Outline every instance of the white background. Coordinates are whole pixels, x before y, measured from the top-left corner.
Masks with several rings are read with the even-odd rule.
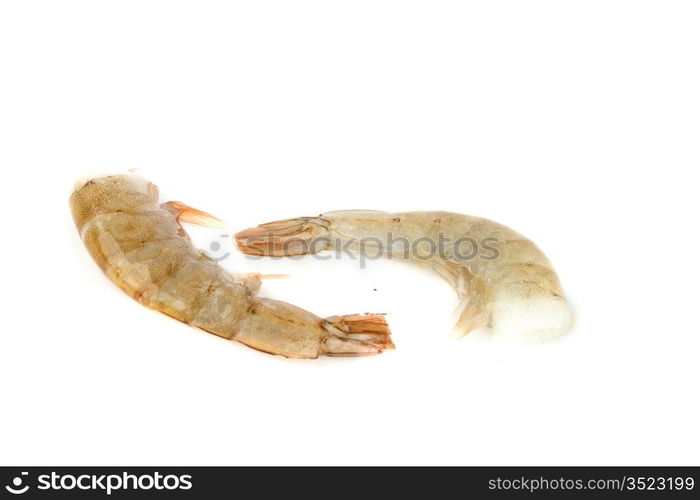
[[[697,2],[628,1],[430,2],[357,0],[350,2],[95,2],[3,2],[0,12],[0,153],[3,226],[0,358],[0,463],[8,464],[699,464],[699,378],[697,171],[700,158],[700,9]],[[261,293],[328,315],[369,311],[388,313],[397,349],[373,358],[292,360],[269,356],[188,327],[136,304],[105,278],[83,248],[70,218],[67,195],[79,175],[132,168],[160,185],[164,199],[177,199],[218,215],[230,224],[225,235],[260,222],[338,209],[449,210],[492,218],[529,235],[552,259],[576,313],[576,328],[561,340],[536,346],[509,345],[475,334],[458,341],[448,338],[456,296],[440,278],[398,262],[372,261],[362,270],[356,260],[247,260],[217,231],[192,231],[202,249],[218,239],[233,255],[222,263],[231,270],[291,273],[291,279],[266,282]]]

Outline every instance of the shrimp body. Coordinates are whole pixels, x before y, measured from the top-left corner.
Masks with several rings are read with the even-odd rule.
[[[316,217],[305,217],[268,223],[237,233],[236,238],[239,248],[244,252],[257,255],[292,255],[334,248],[341,248],[374,256],[378,255],[411,261],[433,269],[455,289],[459,299],[458,316],[454,332],[460,336],[479,328],[490,326],[495,333],[521,338],[538,338],[555,336],[567,330],[571,321],[571,314],[556,273],[545,255],[534,243],[510,228],[486,219],[448,212],[427,211],[423,212],[391,213],[371,211],[340,211],[326,213]]]
[[[70,200],[73,216],[82,239],[90,254],[106,275],[121,289],[140,303],[186,323],[225,338],[238,341],[259,350],[288,357],[315,358],[319,356],[362,355],[376,354],[393,347],[384,318],[378,315],[360,315],[336,316],[324,319],[285,302],[256,297],[260,279],[250,275],[232,275],[195,248],[177,219],[184,205],[174,202],[158,205],[158,187],[142,178],[132,175],[98,177],[77,185]]]

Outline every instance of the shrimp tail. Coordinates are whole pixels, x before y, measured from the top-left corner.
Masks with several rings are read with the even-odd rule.
[[[296,358],[316,358],[320,356],[363,356],[381,354],[384,350],[395,348],[390,338],[391,333],[383,316],[375,314],[357,314],[342,316],[334,316],[324,319],[320,318],[309,312],[287,303],[265,298],[257,298],[251,305],[250,313],[242,318],[235,331],[232,338],[260,351]]]
[[[327,224],[323,219],[316,217],[301,217],[262,224],[256,227],[244,230],[234,235],[239,250],[246,254],[261,256],[284,257],[316,253],[330,247],[330,241]]]
[[[321,348],[321,354],[328,356],[362,356],[376,354],[395,347],[390,337],[391,333],[383,315],[373,314],[356,314],[352,315],[330,317],[325,320],[323,326],[329,335],[325,340]]]

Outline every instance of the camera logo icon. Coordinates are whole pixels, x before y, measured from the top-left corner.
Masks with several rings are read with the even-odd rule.
[[[13,494],[22,494],[26,492],[29,488],[28,484],[22,487],[24,476],[28,476],[28,472],[21,472],[21,476],[17,476],[12,479],[12,485],[6,485],[5,487],[7,491]]]
[[[222,243],[219,241],[212,241],[209,246],[209,251],[206,251],[206,255],[215,262],[220,262],[224,260],[229,257],[230,254],[231,253],[222,248]],[[230,235],[226,234],[220,234],[221,241],[227,242],[230,241]]]

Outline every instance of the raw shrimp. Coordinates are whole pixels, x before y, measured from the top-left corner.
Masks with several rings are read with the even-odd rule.
[[[92,257],[110,279],[127,294],[148,307],[164,313],[186,323],[225,338],[238,341],[257,350],[289,357],[314,358],[321,356],[355,356],[377,354],[393,346],[387,324],[382,315],[358,315],[336,316],[323,319],[290,304],[256,296],[260,283],[259,275],[232,275],[195,248],[179,222],[212,223],[216,218],[178,202],[158,204],[158,190],[155,185],[136,175],[117,175],[97,178],[77,184],[70,200],[73,217],[82,239]]]
[[[278,256],[304,254],[332,248],[411,261],[430,267],[446,280],[457,292],[459,299],[454,333],[459,336],[489,325],[495,333],[522,338],[538,338],[554,336],[567,331],[571,320],[570,310],[564,298],[560,282],[548,259],[534,243],[510,228],[486,219],[446,212],[423,212],[391,213],[371,211],[339,211],[326,213],[316,217],[304,217],[268,223],[237,233],[236,238],[239,249],[248,254]]]

